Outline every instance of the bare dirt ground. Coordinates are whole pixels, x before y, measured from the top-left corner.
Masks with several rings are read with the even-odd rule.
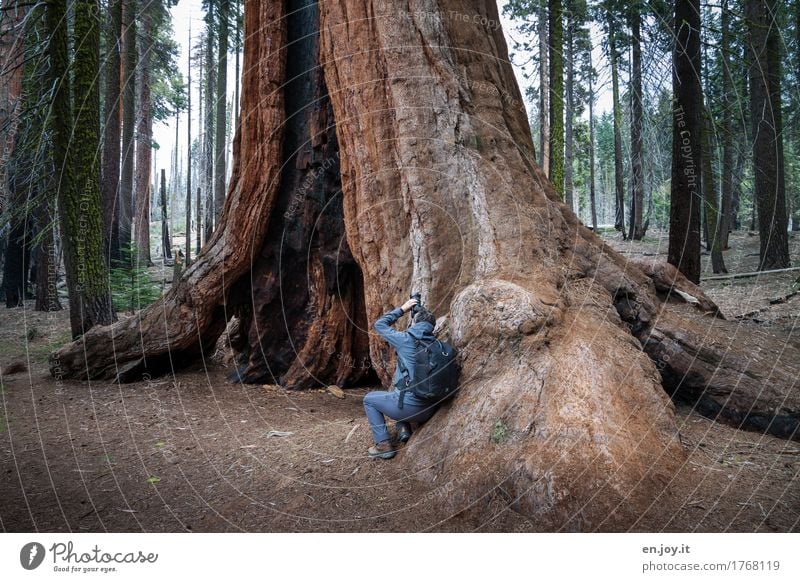
[[[47,354],[69,338],[66,313],[35,313],[30,306],[0,312],[0,527],[4,531],[537,531],[537,525],[511,511],[502,491],[478,492],[476,505],[454,515],[443,510],[449,484],[424,484],[403,471],[402,452],[392,461],[373,461],[364,456],[370,440],[360,401],[367,389],[348,389],[343,400],[324,391],[288,392],[274,386],[243,386],[225,381],[227,370],[210,362],[197,362],[172,376],[126,385],[104,382],[56,382],[47,372]],[[698,416],[688,405],[677,406],[680,439],[689,453],[687,463],[662,490],[653,492],[653,505],[632,529],[644,531],[800,531],[800,443],[739,431]],[[743,315],[782,332],[793,332],[800,300],[793,295],[800,271],[702,284],[730,318]],[[740,232],[731,239],[733,250],[726,254],[729,270],[736,273],[755,269],[759,239]],[[637,244],[607,236],[614,247],[629,254],[665,253],[667,243],[656,234]],[[798,239],[793,239],[792,257],[798,257]]]

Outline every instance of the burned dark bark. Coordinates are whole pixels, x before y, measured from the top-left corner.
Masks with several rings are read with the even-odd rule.
[[[117,367],[107,360],[109,346],[94,346],[86,360],[70,361],[70,371],[82,377],[115,376],[128,380],[164,370],[172,350],[172,362],[189,361],[214,343],[232,313],[239,314],[247,364],[238,373],[248,382],[278,382],[290,388],[332,384],[351,385],[371,374],[361,273],[350,252],[345,236],[339,173],[339,154],[332,111],[319,61],[318,36],[318,11],[313,1],[291,2],[286,24],[290,41],[282,43],[279,58],[274,51],[278,24],[268,26],[273,32],[262,45],[246,45],[245,88],[242,126],[237,133],[234,177],[230,190],[221,226],[179,283],[163,300],[112,331],[116,336],[126,329],[142,329],[149,339],[142,354],[137,343],[117,342]],[[267,14],[276,15],[278,10],[252,9],[248,13],[248,26],[265,26]],[[231,256],[221,272],[209,280],[209,271],[219,269],[220,256]],[[159,337],[158,321],[164,330],[163,316],[170,324],[170,338]],[[267,107],[260,101],[268,88],[275,107]],[[66,374],[66,351],[54,359]],[[252,134],[270,137],[266,145],[247,138]],[[192,314],[182,310],[191,304],[198,321],[192,322]],[[225,295],[224,310],[217,297],[220,292]],[[250,220],[246,230],[233,225]],[[266,159],[262,152],[266,147],[274,158]],[[270,217],[262,223],[252,217]],[[283,147],[278,136],[285,131]],[[270,78],[260,81],[266,70]]]
[[[296,0],[289,3],[286,95],[286,138],[284,142],[282,176],[265,241],[252,269],[252,277],[245,278],[236,286],[241,295],[252,300],[252,312],[244,311],[250,351],[248,364],[240,375],[245,381],[279,383],[290,388],[332,384],[348,385],[364,377],[370,369],[361,271],[352,256],[345,237],[339,165],[339,152],[332,109],[319,62],[318,11],[315,1]],[[313,318],[307,317],[309,312],[318,314]]]

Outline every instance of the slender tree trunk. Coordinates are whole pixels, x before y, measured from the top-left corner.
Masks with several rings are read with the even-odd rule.
[[[745,148],[740,146],[736,152],[736,160],[734,167],[731,202],[731,210],[730,221],[733,230],[737,230],[741,229],[740,207],[740,202],[742,198],[742,189],[743,175],[745,163]],[[747,136],[742,136],[745,141]]]
[[[122,0],[110,0],[106,28],[105,48],[106,52],[105,73],[105,109],[103,129],[104,133],[102,157],[102,180],[101,185],[103,221],[103,233],[107,248],[105,254],[108,260],[117,262],[121,259],[119,242],[118,204],[120,196],[120,166],[121,152],[120,148],[121,130],[121,61],[120,52],[122,29]]]
[[[624,203],[624,193],[625,187],[623,171],[622,135],[621,130],[622,116],[620,100],[619,85],[618,57],[616,43],[616,23],[613,16],[609,11],[608,16],[609,40],[609,55],[612,79],[612,94],[614,146],[614,173],[615,195],[615,228],[626,237]]]
[[[224,203],[226,191],[226,162],[225,158],[226,146],[227,111],[227,76],[228,36],[230,12],[230,0],[219,0],[218,7],[218,37],[219,41],[217,54],[216,113],[216,123],[214,182],[214,223],[218,224]]]
[[[700,73],[700,23],[699,0],[676,0],[674,19],[675,48],[673,54],[673,92],[674,96],[673,115],[672,171],[671,186],[668,261],[682,272],[689,280],[699,283],[701,271],[700,250],[700,219],[702,128],[702,89]]]
[[[136,0],[122,0],[123,25],[122,66],[123,71],[122,78],[123,82],[122,91],[122,127],[120,197],[118,207],[119,239],[120,249],[129,249],[132,242],[132,225],[134,209],[135,132],[136,82],[137,53],[136,44],[137,31]]]
[[[136,139],[136,161],[135,168],[136,178],[135,182],[136,190],[135,200],[136,218],[135,222],[136,244],[136,261],[140,267],[152,266],[150,243],[151,184],[152,180],[151,171],[153,159],[152,152],[152,128],[150,72],[152,59],[152,46],[154,2],[159,0],[151,0],[142,9],[139,20],[141,42],[138,43],[138,64],[136,77],[138,81],[138,113]]]
[[[185,231],[185,261],[186,267],[190,266],[192,255],[191,247],[192,243],[191,230],[192,218],[192,134],[191,130],[192,114],[191,93],[192,89],[191,64],[191,25],[189,31],[189,45],[187,51],[187,124],[187,139],[186,193],[185,204],[186,208]]]
[[[205,110],[204,121],[205,125],[204,138],[204,160],[203,164],[204,172],[204,179],[203,188],[205,195],[204,220],[204,242],[210,240],[215,227],[214,196],[214,164],[215,112],[216,84],[217,78],[215,65],[214,50],[215,39],[214,24],[215,20],[213,3],[209,3],[206,18],[205,82]]]
[[[30,264],[31,224],[29,213],[33,177],[27,175],[31,148],[26,142],[39,137],[27,134],[26,129],[30,116],[26,110],[30,107],[32,100],[28,98],[32,90],[34,68],[32,50],[26,50],[25,35],[25,19],[29,8],[19,0],[3,4],[0,16],[0,226],[7,221],[2,237],[6,237],[3,253],[2,267],[3,273],[2,286],[7,308],[22,306],[25,298],[26,271]]]
[[[199,103],[198,108],[198,126],[200,129],[200,134],[198,140],[198,153],[199,159],[195,162],[197,173],[197,194],[195,207],[196,211],[196,256],[200,253],[205,232],[203,221],[203,204],[201,184],[205,184],[206,142],[206,102],[204,98],[204,89],[206,85],[205,45],[202,41],[200,44],[199,65],[200,78],[198,82]]]
[[[238,130],[239,118],[240,96],[240,55],[242,47],[241,44],[241,0],[235,0],[236,18],[235,57],[235,87],[233,127],[234,127],[234,134]]]
[[[635,240],[640,240],[644,237],[643,219],[644,191],[643,148],[643,124],[641,42],[640,36],[641,14],[637,4],[630,8],[629,23],[631,33],[632,63],[631,84],[630,88],[631,98],[631,211],[629,237]]]
[[[168,221],[167,198],[167,193],[165,171],[163,168],[160,175],[160,200],[161,222],[161,240],[163,252],[163,258],[168,259],[172,259],[171,248],[171,240]]]
[[[730,53],[731,49],[730,14],[728,0],[722,0],[721,15],[721,27],[720,60],[723,69],[722,74],[722,115],[720,121],[720,131],[722,156],[721,165],[721,197],[719,235],[721,249],[726,251],[729,247],[729,235],[731,228],[731,220],[733,180],[733,129],[732,116],[735,103],[732,92],[731,65]]]
[[[12,0],[4,2],[0,16],[0,221],[9,209],[10,194],[8,186],[8,175],[9,161],[15,146],[15,141],[21,109],[20,100],[22,89],[24,52],[24,22],[30,6],[21,0]]]
[[[3,168],[8,177],[11,197],[2,202],[9,202],[8,222],[9,236],[3,252],[7,259],[3,263],[3,286],[9,308],[20,304],[27,294],[27,279],[34,285],[36,301],[34,309],[40,312],[61,309],[56,292],[57,276],[57,263],[53,264],[55,183],[49,140],[43,140],[41,136],[49,135],[47,124],[47,97],[51,88],[47,75],[47,49],[39,40],[47,36],[44,5],[29,10],[13,4],[0,17],[3,37],[0,41],[6,45],[5,62],[0,64],[6,68],[4,103],[8,103],[9,126],[3,128],[14,145],[11,155]],[[22,75],[20,91],[14,99],[16,81],[13,76]],[[24,46],[23,52],[16,52]]]
[[[550,132],[550,83],[549,60],[549,23],[547,9],[548,0],[539,0],[538,21],[539,51],[540,55],[539,64],[540,80],[539,99],[539,142],[540,164],[547,176],[549,172]]]
[[[710,108],[706,106],[703,110],[702,149],[701,163],[702,167],[702,186],[711,246],[710,250],[711,254],[712,269],[715,274],[727,273],[722,252],[722,246],[721,233],[722,223],[717,191],[714,176],[715,157],[716,145],[714,141],[714,134],[712,114]]]
[[[196,192],[195,207],[196,217],[195,221],[196,225],[195,238],[195,243],[196,255],[200,254],[202,243],[201,239],[202,235],[202,219],[203,221],[202,210],[201,189],[198,185]]]
[[[768,270],[788,267],[790,263],[788,246],[784,164],[781,103],[779,30],[776,21],[776,0],[746,0],[746,16],[748,24],[748,47],[751,59],[749,72],[751,121],[753,129],[753,156],[755,193],[760,243],[760,269]]]
[[[177,210],[177,203],[179,199],[180,167],[178,148],[179,140],[179,120],[180,118],[179,111],[175,111],[175,136],[173,152],[173,169],[171,173],[171,179],[172,185],[169,191],[173,194],[167,197],[165,192],[165,203],[168,197],[168,212],[166,220],[167,230],[169,230],[171,220],[176,216]],[[164,256],[171,259],[173,242],[169,235],[166,240],[169,244],[165,246]]]
[[[561,0],[549,0],[549,32],[548,36],[549,46],[550,98],[550,106],[549,167],[548,176],[563,199],[564,193],[564,83],[563,74],[564,70],[563,39],[563,9]]]
[[[38,220],[41,228],[36,275],[36,295],[35,310],[47,312],[58,311],[62,309],[57,292],[59,259],[55,242],[55,215],[52,203],[48,200],[40,206]]]
[[[427,17],[397,16],[396,4],[387,0],[323,2],[320,23],[311,18],[314,2],[279,3],[251,1],[247,6],[243,123],[237,136],[232,186],[219,227],[203,252],[162,300],[115,326],[89,333],[90,358],[73,343],[55,353],[65,376],[96,376],[116,372],[128,380],[201,354],[222,332],[227,307],[234,306],[247,331],[257,322],[270,324],[256,338],[249,333],[250,369],[258,379],[252,352],[268,348],[261,370],[294,388],[364,377],[356,367],[367,351],[376,373],[388,386],[392,368],[387,344],[361,327],[417,289],[441,319],[441,336],[449,338],[461,353],[462,377],[458,393],[415,435],[403,464],[420,479],[453,484],[443,502],[452,510],[482,511],[482,499],[500,488],[514,503],[514,512],[533,518],[538,529],[629,530],[652,505],[653,491],[661,489],[686,462],[669,400],[662,387],[693,399],[706,414],[788,436],[797,429],[799,396],[793,392],[800,352],[782,336],[777,366],[769,336],[723,319],[703,292],[666,263],[634,263],[609,248],[560,203],[558,194],[533,161],[534,149],[526,114],[512,104],[521,101],[502,32],[446,17],[477,8],[491,21],[499,18],[495,2],[440,0],[418,6]],[[754,360],[741,341],[762,341],[771,357]],[[489,81],[497,84],[500,94],[474,90]],[[677,503],[666,497],[657,511],[669,513]],[[506,436],[501,440],[489,438],[499,425]],[[692,297],[698,306],[682,302],[677,291]]]
[[[17,177],[18,170],[11,169],[8,176],[10,196],[9,201],[14,207],[15,214],[9,217],[9,224],[3,269],[2,287],[5,297],[7,309],[23,306],[26,298],[26,273],[30,266],[31,234],[32,225],[28,218],[29,213],[31,192],[16,183],[24,181],[21,177]]]
[[[594,75],[590,45],[588,48],[587,56],[589,63],[588,86],[589,134],[589,198],[592,228],[594,232],[597,232],[598,226],[596,204],[595,169],[595,149],[594,126],[594,120],[593,109],[595,97],[593,85],[593,75]]]
[[[795,27],[795,79],[800,79],[800,2],[795,0],[794,5]],[[791,229],[795,232],[800,231],[800,189],[795,185],[793,189],[793,201],[791,215]],[[795,148],[800,149],[800,128],[795,123],[794,132]],[[795,94],[796,103],[800,102]]]
[[[108,289],[108,273],[103,254],[101,198],[99,184],[100,166],[97,154],[100,148],[99,91],[97,80],[100,32],[99,9],[96,0],[78,0],[75,4],[74,34],[76,41],[73,71],[75,106],[74,112],[70,111],[70,93],[67,52],[66,0],[48,0],[47,21],[50,38],[49,48],[51,77],[56,88],[53,97],[52,125],[55,167],[59,176],[58,189],[59,210],[70,308],[70,320],[73,339],[81,336],[94,326],[110,324],[115,318]]]
[[[575,30],[573,13],[568,9],[567,16],[566,38],[564,44],[566,48],[566,87],[565,110],[565,142],[564,165],[564,186],[565,202],[569,208],[575,212],[573,172],[574,156],[573,146],[574,140],[573,130],[574,102],[574,34]]]

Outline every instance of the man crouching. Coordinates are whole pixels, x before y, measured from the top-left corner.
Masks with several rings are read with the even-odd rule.
[[[396,420],[397,436],[399,442],[404,443],[408,441],[411,435],[410,422],[425,422],[433,415],[437,408],[436,404],[420,399],[410,391],[405,392],[401,402],[401,393],[397,388],[406,381],[405,372],[411,376],[407,380],[414,381],[415,355],[420,342],[428,343],[436,339],[432,332],[435,324],[435,316],[428,310],[420,306],[413,316],[413,324],[403,333],[390,327],[403,315],[419,304],[418,299],[412,298],[401,306],[385,314],[374,323],[374,328],[397,352],[397,364],[392,383],[394,389],[390,391],[373,391],[364,396],[364,407],[375,445],[367,450],[370,458],[392,459],[397,453],[391,442],[386,422],[386,417]]]

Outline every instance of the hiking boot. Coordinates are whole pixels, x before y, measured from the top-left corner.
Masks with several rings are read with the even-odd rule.
[[[396,454],[396,452],[389,441],[384,441],[379,443],[368,449],[368,456],[371,458],[392,459]]]
[[[411,437],[412,433],[411,427],[408,425],[403,425],[398,428],[397,438],[400,443],[407,443]]]

